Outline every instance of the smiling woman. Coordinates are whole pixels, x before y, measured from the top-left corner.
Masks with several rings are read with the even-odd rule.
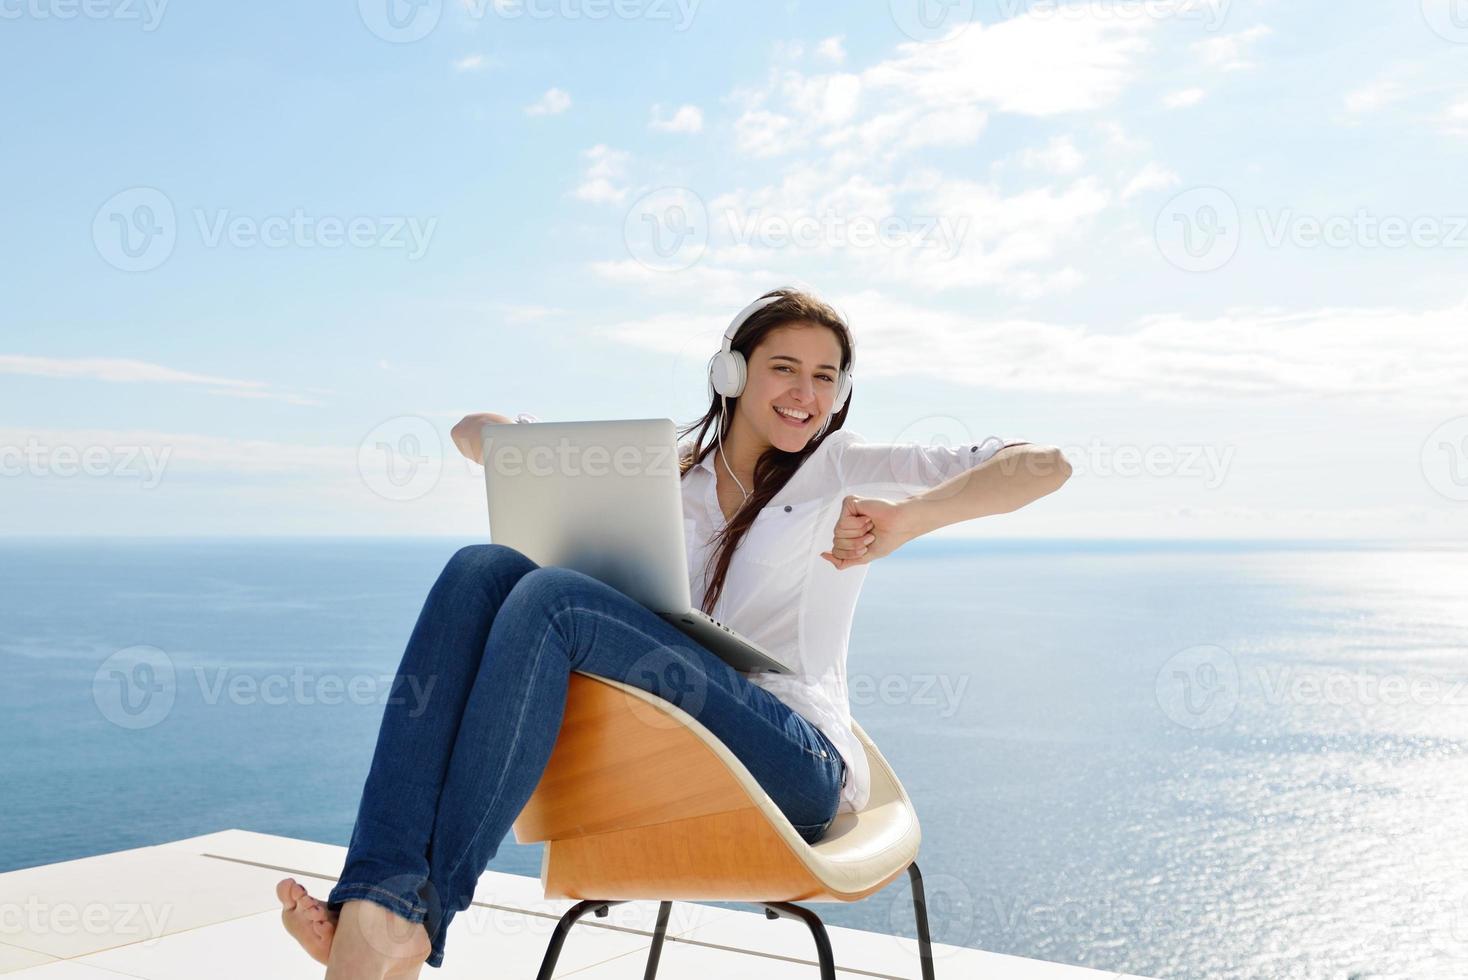
[[[856,603],[870,561],[928,530],[952,522],[957,508],[971,506],[978,517],[975,493],[1018,507],[1058,487],[1070,473],[1057,450],[991,437],[970,445],[872,444],[842,428],[849,408],[854,341],[844,319],[828,304],[806,292],[777,288],[736,314],[710,367],[711,404],[705,416],[682,431],[699,433],[682,447],[683,502],[692,595],[703,596],[702,610],[793,665],[793,674],[749,673],[749,682],[773,694],[821,731],[837,748],[848,767],[837,812],[857,812],[867,803],[870,781],[865,754],[852,732],[846,680],[847,645]],[[1029,453],[1053,464],[1049,478],[1035,477],[1035,466],[1013,467],[1008,461]],[[863,495],[892,494],[893,500]]]

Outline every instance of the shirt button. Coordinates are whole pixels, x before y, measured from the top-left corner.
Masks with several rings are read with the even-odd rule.
[[[783,508],[786,513],[791,512],[793,506],[788,504]]]

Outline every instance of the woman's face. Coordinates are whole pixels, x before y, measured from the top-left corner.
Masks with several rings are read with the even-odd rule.
[[[783,452],[801,451],[830,413],[837,391],[838,367],[841,362],[841,348],[836,333],[822,324],[800,323],[776,328],[766,335],[748,357],[746,386],[738,401],[738,410],[758,436]],[[781,414],[780,409],[788,410],[794,416],[805,415],[804,422]]]

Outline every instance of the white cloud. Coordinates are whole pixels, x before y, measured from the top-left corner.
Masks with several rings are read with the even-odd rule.
[[[1447,135],[1459,137],[1468,136],[1468,97],[1447,106],[1439,118],[1440,131]]]
[[[1069,175],[1078,172],[1085,163],[1085,158],[1068,136],[1054,136],[1043,149],[1028,149],[1022,153],[1020,159],[1026,166],[1045,170],[1058,175]]]
[[[166,481],[169,475],[178,473],[180,466],[192,473],[211,471],[259,474],[296,474],[329,471],[355,476],[357,447],[310,445],[151,430],[91,428],[77,429],[0,428],[0,445],[21,447],[34,446],[48,454],[61,446],[82,450],[96,446],[113,452],[120,459],[131,458],[138,467],[146,461],[157,461],[163,471],[155,475]]]
[[[1344,106],[1347,112],[1354,114],[1362,114],[1375,111],[1400,100],[1408,94],[1406,89],[1400,82],[1390,79],[1377,79],[1367,85],[1351,91],[1344,98]]]
[[[114,383],[166,384],[200,386],[206,393],[231,397],[268,399],[303,405],[320,405],[319,401],[276,389],[267,382],[245,380],[181,371],[145,361],[113,358],[53,358],[23,355],[0,355],[0,374],[22,375],[58,379],[99,381]]]
[[[818,44],[816,51],[817,56],[837,64],[844,62],[846,55],[843,44],[843,36],[837,36],[827,37]]]
[[[668,119],[661,118],[661,104],[653,106],[651,119],[649,126],[652,130],[674,133],[700,133],[704,125],[702,111],[696,106],[689,104],[681,105]]]
[[[620,184],[625,175],[630,156],[626,151],[619,151],[602,144],[598,144],[582,153],[590,161],[581,183],[572,193],[579,199],[595,203],[619,204],[625,201],[629,193],[629,188]]]
[[[1449,408],[1468,385],[1468,348],[1459,343],[1465,307],[1435,310],[1324,308],[1294,313],[1265,310],[1236,310],[1203,320],[1168,314],[1140,318],[1126,331],[1101,333],[1085,327],[1014,318],[985,318],[907,303],[873,289],[841,297],[862,350],[862,378],[929,377],[982,389],[1083,393],[1122,393],[1168,401],[1278,397],[1316,397]],[[612,325],[611,334],[625,343],[662,351],[679,351],[687,343],[689,318],[681,312]],[[1439,357],[1423,359],[1421,350],[1438,350]]]
[[[971,145],[984,130],[990,111],[1040,117],[1092,110],[1112,103],[1137,73],[1137,61],[1148,47],[1149,18],[1118,18],[1101,15],[1058,18],[1028,14],[988,26],[974,24],[944,44],[903,43],[896,55],[860,72],[808,75],[792,67],[772,66],[764,86],[736,90],[729,98],[741,112],[736,123],[737,144],[743,152],[760,159],[807,150],[825,155],[828,166],[845,171],[891,165],[902,155],[925,146]]]
[[[1208,66],[1226,71],[1248,70],[1256,66],[1248,59],[1248,49],[1256,42],[1272,33],[1269,27],[1261,24],[1240,32],[1196,42],[1189,49]]]
[[[469,72],[482,70],[486,65],[486,60],[481,54],[472,54],[456,60],[453,62],[453,66],[456,71],[463,72]]]
[[[545,92],[539,100],[525,107],[524,111],[528,115],[535,116],[560,114],[571,106],[571,98],[568,93],[558,88],[552,87]]]
[[[1128,182],[1121,195],[1121,200],[1126,201],[1139,194],[1152,190],[1164,189],[1181,183],[1181,179],[1176,173],[1153,162],[1148,162],[1141,171]]]
[[[1139,150],[1147,148],[1148,144],[1146,140],[1132,137],[1127,132],[1124,127],[1114,121],[1109,120],[1096,123],[1095,129],[1107,140],[1107,145],[1116,150],[1129,151]]]
[[[672,305],[683,309],[694,308],[701,303],[716,303],[738,309],[769,286],[761,284],[785,282],[790,277],[779,268],[732,269],[715,266],[707,262],[701,262],[674,275],[651,268],[630,258],[619,259],[594,261],[588,264],[589,270],[603,281],[636,288],[644,295],[667,299]],[[727,326],[729,314],[725,312],[720,331]],[[604,328],[598,322],[595,326],[598,333]]]
[[[1163,98],[1163,105],[1167,108],[1182,108],[1189,107],[1199,104],[1207,94],[1202,88],[1189,88],[1170,93]]]

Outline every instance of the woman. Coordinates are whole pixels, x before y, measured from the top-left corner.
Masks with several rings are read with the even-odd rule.
[[[448,922],[472,900],[474,886],[538,782],[558,735],[572,669],[633,683],[689,711],[737,755],[806,841],[817,842],[840,812],[861,810],[869,787],[864,754],[852,734],[845,682],[846,638],[866,565],[920,534],[959,520],[1015,509],[1063,484],[1070,470],[1056,450],[1031,446],[1005,455],[1049,466],[976,468],[1010,445],[993,438],[975,446],[869,445],[842,429],[848,410],[854,344],[847,324],[832,307],[806,292],[777,288],[738,315],[709,369],[715,396],[680,458],[689,567],[704,610],[761,645],[792,658],[792,675],[742,674],[622,593],[571,569],[538,566],[518,551],[494,544],[466,546],[451,558],[428,595],[393,684],[431,692],[427,711],[419,698],[389,697],[342,876],[323,903],[289,877],[277,884],[286,928],[327,969],[327,980],[417,976],[423,964],[441,966]],[[504,416],[476,413],[454,426],[454,442],[468,458],[481,462],[480,427]],[[883,491],[896,500],[861,496],[862,491]]]

